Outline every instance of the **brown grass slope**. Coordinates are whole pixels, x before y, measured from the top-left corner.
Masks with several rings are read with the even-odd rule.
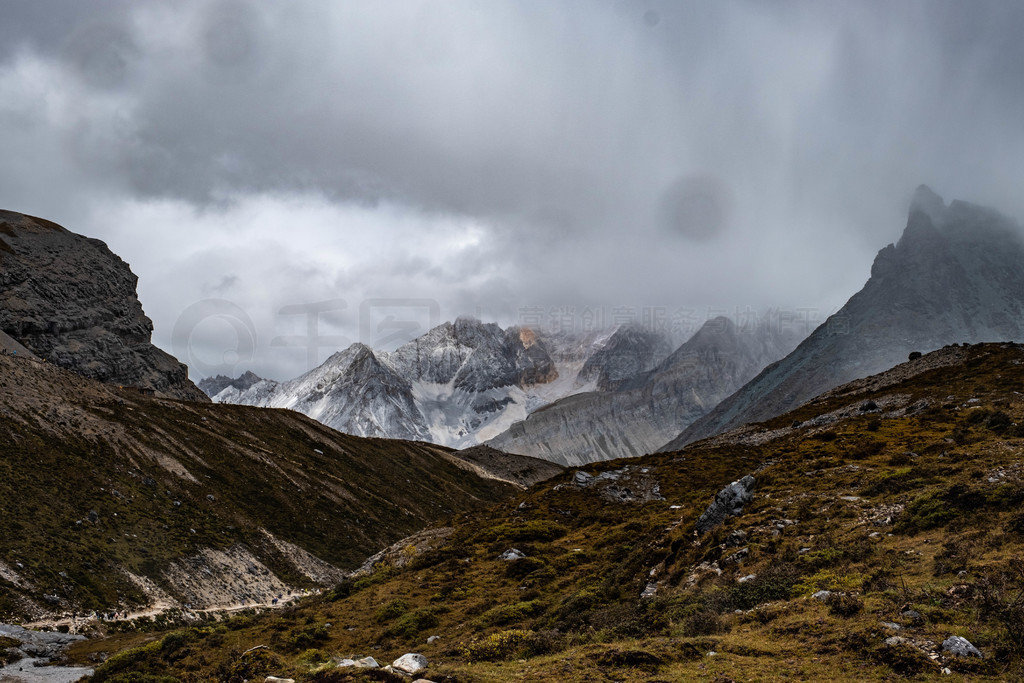
[[[467,513],[445,540],[427,550],[407,546],[403,568],[382,562],[375,573],[278,613],[198,626],[170,634],[146,634],[97,670],[96,681],[138,680],[141,675],[172,675],[181,680],[254,680],[267,674],[291,676],[300,681],[392,680],[382,673],[358,674],[335,668],[338,658],[371,655],[383,664],[411,649],[429,657],[428,679],[453,682],[534,681],[925,680],[948,668],[951,680],[1013,680],[1023,676],[1024,503],[1024,347],[1007,344],[948,347],[872,378],[839,388],[785,416],[674,452],[587,466],[591,479],[573,470],[482,512]],[[757,478],[753,499],[742,512],[702,536],[695,533],[696,520],[721,488],[748,473]],[[954,634],[968,638],[985,657],[960,658],[942,650],[942,642]],[[527,557],[509,562],[497,558],[512,546]],[[92,642],[81,652],[122,649]]]
[[[167,603],[208,607],[220,602],[261,601],[282,590],[334,583],[378,549],[451,516],[488,505],[521,489],[468,468],[444,449],[418,443],[349,437],[294,412],[162,399],[92,381],[48,364],[22,357],[0,356],[0,620],[37,617],[45,613],[120,610],[146,605],[158,598]]]

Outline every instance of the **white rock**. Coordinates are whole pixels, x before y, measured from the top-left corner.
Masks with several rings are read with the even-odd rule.
[[[510,548],[500,555],[498,559],[506,561],[512,561],[524,558],[527,556],[516,548]]]
[[[351,667],[356,666],[356,661],[350,658],[346,658],[341,660],[338,664],[338,668]]]
[[[425,670],[429,664],[426,657],[417,653],[407,653],[394,661],[391,666],[398,671],[410,674],[415,674]]]
[[[265,679],[265,683],[295,683],[295,679],[277,677],[273,676],[267,676]]]
[[[378,662],[371,656],[368,656],[363,658],[355,661],[354,666],[358,668],[379,668],[380,666]]]
[[[440,637],[436,635],[431,635],[433,636],[428,637],[426,641],[428,645],[429,644],[432,644],[440,639]]]

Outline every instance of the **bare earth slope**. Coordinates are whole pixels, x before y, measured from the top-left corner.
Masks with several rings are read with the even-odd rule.
[[[74,611],[130,609],[161,601],[167,606],[207,607],[218,604],[268,600],[272,595],[301,587],[330,586],[380,548],[451,515],[485,506],[520,489],[518,485],[498,480],[486,468],[465,466],[447,450],[425,444],[345,436],[295,412],[157,398],[90,380],[50,364],[20,356],[0,355],[0,619]]]

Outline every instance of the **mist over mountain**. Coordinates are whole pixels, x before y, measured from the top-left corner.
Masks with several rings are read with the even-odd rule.
[[[1024,245],[1019,224],[994,210],[956,199],[947,205],[931,188],[920,186],[913,197],[905,230],[898,242],[882,249],[875,259],[868,282],[841,309],[816,330],[788,356],[768,368],[665,446],[667,451],[738,426],[774,417],[835,386],[884,370],[906,360],[911,351],[928,352],[949,344],[1023,340],[1024,336]]]
[[[652,369],[615,382],[613,390],[582,393],[558,401],[537,411],[487,443],[498,450],[544,458],[567,465],[578,465],[601,460],[637,456],[651,452],[665,442],[666,435],[670,437],[705,413],[755,375],[769,363],[783,356],[797,344],[801,337],[796,329],[775,324],[767,316],[758,323],[742,328],[729,318],[719,317],[707,322],[697,333]],[[604,348],[615,350],[605,356],[613,361],[603,376],[613,375],[622,368],[616,361],[624,356],[628,361],[636,357],[633,352],[621,353],[624,344],[610,344]],[[646,351],[650,344],[643,343],[632,348]],[[596,353],[588,362],[589,367],[599,357]]]

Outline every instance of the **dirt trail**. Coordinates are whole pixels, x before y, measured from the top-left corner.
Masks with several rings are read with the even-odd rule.
[[[52,631],[67,626],[70,633],[81,633],[96,624],[125,622],[147,617],[154,618],[170,611],[180,611],[186,619],[199,621],[199,614],[209,615],[216,614],[225,615],[250,609],[278,609],[301,598],[321,593],[318,588],[316,591],[305,590],[282,596],[276,602],[272,599],[265,602],[246,601],[242,603],[223,604],[201,609],[182,609],[179,604],[167,602],[159,602],[145,609],[131,612],[112,612],[107,619],[97,614],[68,616],[39,620],[21,625],[26,629]]]

